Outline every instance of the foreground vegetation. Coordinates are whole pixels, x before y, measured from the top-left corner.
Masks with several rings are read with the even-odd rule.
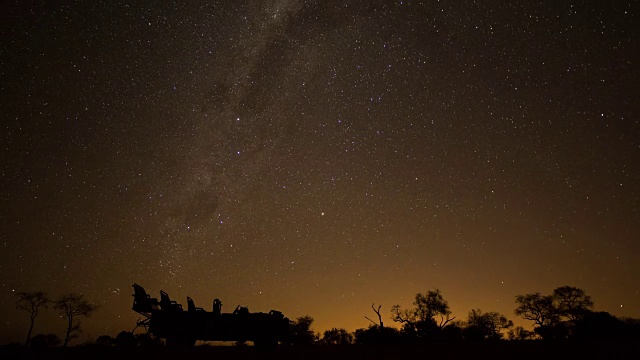
[[[50,301],[45,293],[18,293],[17,309],[30,313],[31,326],[25,344],[10,344],[3,347],[0,358],[90,358],[135,357],[172,358],[176,356],[230,358],[238,359],[259,357],[292,359],[323,358],[400,358],[423,356],[453,358],[494,356],[538,359],[542,356],[554,358],[614,358],[640,354],[640,319],[618,318],[606,312],[594,310],[594,301],[581,289],[564,285],[547,295],[536,293],[516,295],[514,314],[532,322],[533,332],[517,326],[503,314],[472,309],[464,320],[453,317],[447,301],[438,289],[416,294],[413,307],[404,309],[398,305],[391,307],[391,318],[400,328],[385,326],[380,306],[371,307],[377,318],[369,327],[350,332],[345,329],[335,328],[327,330],[322,334],[312,331],[314,319],[310,316],[303,316],[291,321],[288,337],[275,352],[259,352],[242,342],[229,346],[211,346],[206,344],[189,349],[166,349],[163,340],[146,333],[134,334],[123,330],[114,337],[104,335],[73,348],[66,348],[67,343],[79,335],[80,329],[77,317],[88,316],[97,309],[79,295],[67,294],[52,302],[67,324],[64,341],[54,334],[40,334],[30,337],[39,310],[46,309]]]

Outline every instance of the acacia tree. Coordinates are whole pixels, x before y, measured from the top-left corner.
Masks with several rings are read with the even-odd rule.
[[[524,319],[534,321],[534,326],[547,326],[554,325],[558,320],[558,315],[553,303],[553,296],[544,296],[537,292],[532,294],[518,295],[516,297],[516,302],[518,305],[514,312],[515,314],[524,318]]]
[[[32,332],[34,325],[35,320],[41,307],[46,309],[50,301],[45,292],[37,291],[39,292],[20,292],[16,294],[17,298],[16,309],[24,311],[30,313],[30,325],[25,344],[25,346],[28,346],[30,341]]]
[[[414,333],[419,336],[425,336],[430,328],[441,330],[449,323],[456,318],[450,318],[451,312],[447,302],[443,297],[439,289],[430,290],[425,294],[417,293],[413,304],[415,307],[411,309],[401,309],[400,305],[394,305],[391,310],[393,321],[402,323],[406,331]]]
[[[515,314],[521,316],[525,319],[534,321],[534,331],[544,338],[565,338],[570,336],[578,321],[592,312],[593,302],[590,296],[588,296],[584,290],[574,287],[568,286],[564,286],[555,289],[551,295],[543,295],[536,293],[515,296],[518,306],[515,310]]]
[[[66,317],[67,323],[67,330],[63,346],[66,347],[69,341],[78,337],[81,332],[81,322],[76,318],[82,316],[88,317],[97,309],[97,305],[92,304],[85,300],[81,294],[67,294],[62,296],[55,301],[54,308],[59,311],[62,316]]]

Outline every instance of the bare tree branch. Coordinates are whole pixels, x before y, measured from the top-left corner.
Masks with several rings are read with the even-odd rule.
[[[373,310],[377,315],[379,319],[379,324],[380,328],[382,328],[384,327],[382,319],[380,312],[382,305],[379,305],[377,309],[376,310],[375,305],[373,302],[371,306]]]
[[[364,316],[365,318],[374,324],[377,325],[377,323],[369,318],[370,317]]]
[[[445,327],[448,323],[456,319],[456,317],[450,318],[448,313],[446,316],[446,320],[445,318],[442,314],[441,316],[441,320],[439,326],[441,329]]]

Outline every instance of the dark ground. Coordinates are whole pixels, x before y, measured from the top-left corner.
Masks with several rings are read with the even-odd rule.
[[[117,360],[130,359],[151,359],[155,360],[172,359],[184,360],[189,359],[326,359],[334,360],[347,359],[503,359],[534,359],[538,360],[559,359],[638,359],[640,354],[640,343],[596,344],[552,344],[537,342],[504,342],[492,344],[444,344],[412,345],[324,346],[293,348],[281,348],[270,352],[258,351],[251,347],[200,346],[185,350],[171,350],[164,348],[109,348],[92,346],[76,347],[66,349],[58,348],[40,351],[5,347],[0,350],[0,359],[113,359]]]

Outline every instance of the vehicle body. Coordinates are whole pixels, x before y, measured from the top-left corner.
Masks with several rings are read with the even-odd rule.
[[[195,307],[193,300],[188,297],[188,309],[184,311],[181,305],[170,299],[167,293],[161,290],[161,299],[151,298],[140,285],[134,283],[134,301],[132,309],[145,317],[136,324],[146,328],[149,333],[166,340],[167,346],[193,346],[196,340],[213,341],[253,341],[256,347],[271,348],[276,347],[279,341],[284,341],[288,333],[289,321],[281,312],[272,310],[268,313],[249,313],[248,309],[239,307],[232,313],[221,313],[222,303],[216,298],[213,303],[213,309],[210,313],[202,308]]]

